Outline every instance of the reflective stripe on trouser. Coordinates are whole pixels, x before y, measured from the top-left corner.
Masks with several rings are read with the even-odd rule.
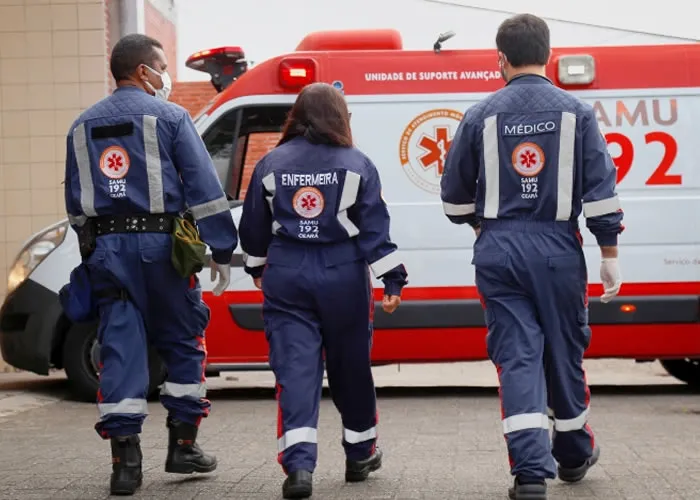
[[[319,249],[309,249],[307,258],[299,257],[295,251],[285,252],[284,257],[277,257],[275,252],[270,252],[263,288],[264,296],[263,314],[268,342],[270,365],[277,379],[278,417],[278,459],[287,473],[302,469],[311,471],[315,469],[317,457],[316,433],[324,368],[323,353],[333,402],[340,413],[344,429],[342,441],[348,460],[364,460],[373,454],[377,432],[376,400],[370,362],[371,342],[369,280],[366,263],[359,261],[338,264],[331,269],[326,268]],[[357,301],[358,295],[366,295],[367,301]],[[284,258],[284,265],[279,265],[278,258]]]
[[[488,329],[487,345],[489,356],[498,369],[502,402],[502,420],[513,474],[544,478],[555,478],[555,458],[563,465],[579,465],[592,454],[592,434],[585,421],[590,398],[582,368],[583,354],[590,340],[590,331],[586,322],[586,275],[585,260],[575,233],[567,223],[523,223],[515,221],[485,221],[480,239],[475,249],[476,282],[485,303]],[[558,430],[555,434],[553,451],[550,445],[548,417],[548,404],[554,411]]]
[[[100,419],[95,428],[103,438],[139,433],[145,416],[145,401],[149,384],[149,343],[154,347],[165,366],[168,378],[161,391],[161,401],[171,417],[196,426],[209,413],[210,403],[205,399],[204,372],[206,353],[203,332],[209,320],[209,310],[201,300],[201,288],[195,279],[184,279],[177,274],[170,261],[170,234],[124,235],[101,235],[96,250],[87,262],[95,291],[119,283],[128,291],[131,301],[105,299],[99,304],[100,322],[98,337],[101,349],[100,389],[98,395]]]

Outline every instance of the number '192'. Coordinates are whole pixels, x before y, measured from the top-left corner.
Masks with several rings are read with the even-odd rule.
[[[678,185],[682,184],[682,174],[667,174],[676,159],[678,148],[677,143],[673,136],[665,132],[660,131],[648,132],[644,137],[646,144],[657,142],[661,143],[664,148],[664,153],[660,162],[645,183],[647,185]],[[605,138],[608,145],[612,143],[618,144],[622,152],[617,156],[612,158],[617,170],[617,183],[621,182],[629,172],[632,167],[635,154],[635,149],[631,140],[625,135],[615,132],[605,134]]]

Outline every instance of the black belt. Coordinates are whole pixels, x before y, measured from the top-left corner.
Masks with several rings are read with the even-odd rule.
[[[176,215],[168,214],[143,214],[139,215],[121,215],[101,216],[90,218],[95,224],[96,235],[99,236],[107,234],[122,233],[171,233]]]

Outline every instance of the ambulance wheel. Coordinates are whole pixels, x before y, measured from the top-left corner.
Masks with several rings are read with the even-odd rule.
[[[668,373],[679,380],[686,383],[695,388],[700,388],[700,359],[692,359],[686,358],[684,359],[676,359],[660,360],[661,364]]]
[[[99,360],[99,345],[97,341],[97,324],[73,324],[66,335],[63,350],[63,365],[68,379],[71,392],[74,398],[79,401],[95,403],[98,386]],[[150,380],[148,399],[158,396],[158,387],[165,381],[166,372],[162,362],[154,350],[149,349],[149,374]]]

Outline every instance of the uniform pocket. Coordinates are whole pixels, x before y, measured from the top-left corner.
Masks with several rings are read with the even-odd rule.
[[[192,309],[192,327],[196,335],[204,335],[204,331],[208,325],[211,317],[211,313],[210,309],[202,299],[202,290],[196,277],[194,277],[195,282],[195,286],[187,289],[185,293],[188,302]]]
[[[508,255],[502,252],[475,252],[473,257],[471,263],[476,266],[487,267],[504,267],[507,265]]]
[[[142,262],[149,263],[162,262],[167,261],[171,259],[171,253],[170,248],[164,245],[160,246],[154,247],[149,247],[140,249],[140,254]]]
[[[553,256],[548,258],[547,264],[550,269],[557,270],[576,270],[580,268],[581,264],[581,256],[576,254],[575,255],[571,255]]]
[[[588,323],[588,310],[589,309],[585,308],[579,311],[577,317],[578,322],[578,326],[581,336],[581,342],[583,345],[584,352],[590,345],[592,335],[592,331]]]

